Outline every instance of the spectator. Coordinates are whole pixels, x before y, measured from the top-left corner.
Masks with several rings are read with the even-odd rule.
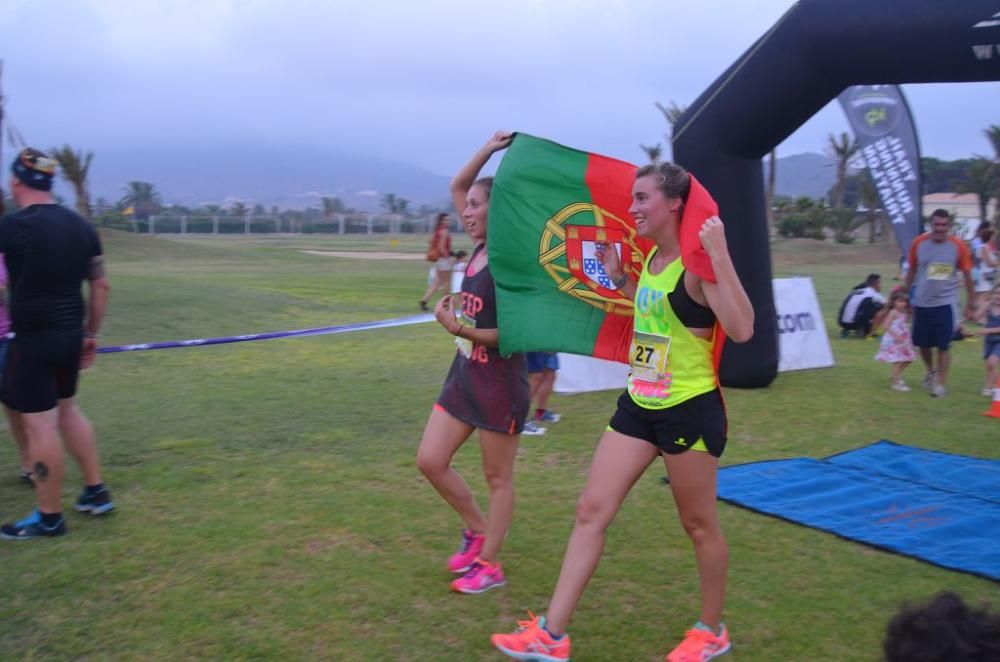
[[[939,209],[932,212],[929,231],[917,237],[910,246],[908,260],[911,266],[906,278],[905,288],[908,292],[915,285],[912,296],[913,314],[913,344],[918,347],[927,370],[922,386],[934,397],[945,396],[950,359],[949,351],[950,343],[961,320],[957,312],[959,302],[958,271],[963,272],[968,297],[965,315],[969,319],[973,318],[975,297],[971,275],[972,262],[968,247],[950,233],[952,220],[947,210]],[[935,347],[938,351],[936,363],[933,354]]]
[[[859,336],[863,338],[871,334],[873,326],[873,319],[878,311],[884,307],[886,299],[881,293],[881,278],[879,274],[873,273],[868,275],[865,281],[856,286],[843,302],[838,315],[838,321],[842,329],[841,337],[846,338],[851,330],[856,331]]]

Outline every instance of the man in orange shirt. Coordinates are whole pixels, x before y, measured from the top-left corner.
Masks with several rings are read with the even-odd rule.
[[[923,384],[933,397],[945,396],[949,364],[949,346],[960,321],[958,310],[960,302],[957,271],[962,271],[967,292],[966,319],[973,317],[975,296],[973,280],[971,276],[972,262],[970,253],[964,242],[950,234],[952,220],[947,210],[939,209],[933,212],[930,219],[930,231],[918,236],[910,246],[908,259],[910,266],[904,283],[907,290],[916,285],[911,297],[913,308],[913,343],[919,349],[927,370]],[[933,348],[938,350],[937,363],[933,359]]]

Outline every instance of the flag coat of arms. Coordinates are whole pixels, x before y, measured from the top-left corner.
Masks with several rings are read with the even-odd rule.
[[[626,363],[632,334],[633,302],[617,289],[595,254],[597,243],[612,244],[632,281],[637,281],[652,242],[638,237],[630,212],[632,187],[637,167],[626,162],[569,148],[528,134],[517,134],[499,166],[490,195],[488,242],[490,269],[496,284],[500,349],[503,354],[526,351],[568,352]],[[716,203],[692,176],[691,189],[681,222],[680,239],[682,260],[686,269],[714,282],[711,264],[697,237],[703,221],[719,212]]]

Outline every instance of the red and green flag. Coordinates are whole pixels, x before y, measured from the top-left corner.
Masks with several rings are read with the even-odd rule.
[[[490,268],[496,284],[501,353],[540,351],[577,353],[626,363],[632,332],[633,302],[617,290],[595,255],[596,243],[613,243],[633,281],[637,280],[652,242],[638,237],[629,212],[636,165],[570,148],[526,134],[518,134],[506,152],[495,177],[490,198],[488,245]],[[703,221],[719,212],[714,200],[692,177],[691,190],[681,219],[680,242],[684,266],[701,277],[715,281],[710,262],[697,237]]]

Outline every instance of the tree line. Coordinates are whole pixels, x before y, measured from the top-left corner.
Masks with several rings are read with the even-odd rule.
[[[825,150],[835,161],[836,171],[835,182],[824,198],[818,200],[805,196],[794,198],[777,195],[775,188],[777,163],[776,150],[772,150],[768,157],[769,168],[766,195],[768,221],[773,233],[781,236],[826,239],[828,230],[837,242],[848,243],[853,242],[856,230],[865,224],[869,225],[868,240],[872,244],[881,233],[878,227],[880,199],[874,182],[867,169],[863,167],[852,171],[851,164],[858,155],[859,145],[846,131],[837,135],[829,134]],[[981,220],[987,220],[987,209],[991,199],[996,200],[995,222],[1000,223],[1000,125],[991,125],[982,131],[993,152],[992,156],[976,154],[971,158],[948,161],[930,157],[921,158],[923,195],[941,192],[967,193],[977,196]],[[672,101],[667,105],[655,103],[671,130],[687,108]],[[651,164],[659,163],[663,153],[662,143],[639,146]],[[865,213],[858,215],[857,209],[863,209]]]

